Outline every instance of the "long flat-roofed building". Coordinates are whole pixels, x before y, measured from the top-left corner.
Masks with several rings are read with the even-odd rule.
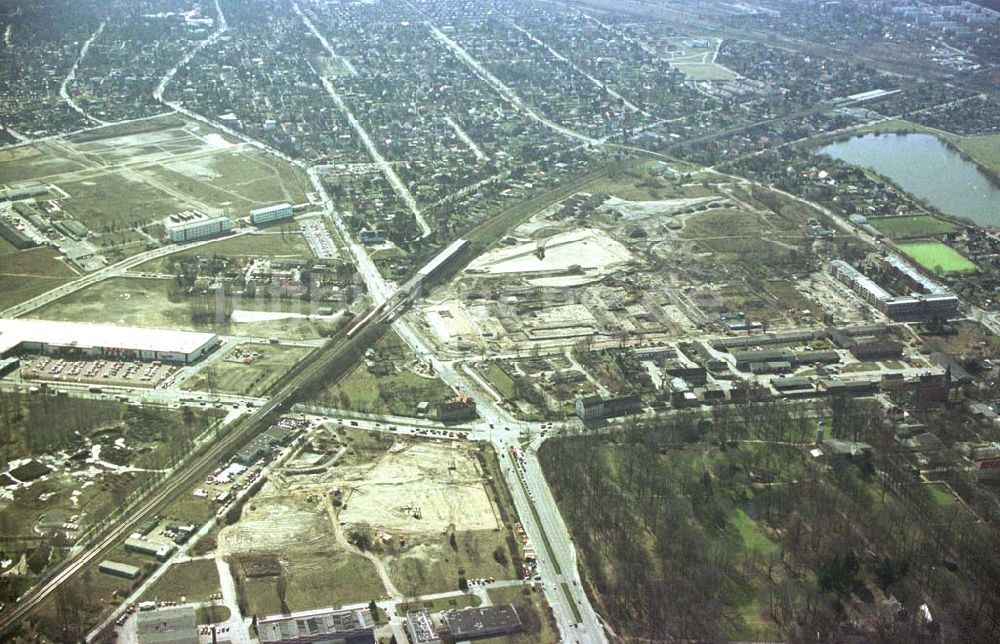
[[[833,276],[852,289],[865,300],[887,315],[890,319],[898,321],[913,321],[924,320],[936,314],[948,320],[959,315],[959,300],[944,287],[923,275],[915,268],[896,255],[889,255],[884,262],[898,276],[918,291],[911,295],[893,296],[876,283],[849,264],[841,260],[833,260],[830,265]]]
[[[213,237],[230,232],[233,227],[232,221],[226,217],[212,217],[198,211],[184,211],[167,217],[162,221],[171,242],[178,243]]]
[[[259,641],[263,644],[278,643],[289,643],[300,644],[333,642],[351,644],[371,644],[375,643],[374,632],[374,623],[368,609],[340,610],[326,608],[284,615],[274,615],[262,618],[257,623]]]
[[[252,224],[259,225],[292,217],[293,211],[292,205],[287,203],[282,203],[255,209],[250,212],[250,220]]]
[[[453,637],[458,641],[487,638],[518,632],[522,629],[522,623],[513,605],[474,607],[448,611],[443,614],[443,620]]]
[[[138,613],[136,619],[136,626],[137,640],[139,644],[198,644],[200,640],[197,625],[196,610],[193,603],[174,607],[164,607],[151,611]]]
[[[0,319],[0,357],[15,350],[83,357],[101,357],[115,359],[155,360],[186,363],[194,362],[218,347],[220,342],[216,334],[195,332],[98,324],[25,319]]]

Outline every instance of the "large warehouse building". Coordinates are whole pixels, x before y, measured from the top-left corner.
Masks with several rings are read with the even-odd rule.
[[[220,341],[216,334],[95,324],[22,319],[0,319],[0,357],[16,350],[68,356],[97,357],[116,359],[158,360],[166,362],[192,363],[219,347]]]

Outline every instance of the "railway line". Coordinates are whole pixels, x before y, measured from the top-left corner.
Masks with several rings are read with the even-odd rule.
[[[153,491],[107,532],[51,576],[31,590],[16,604],[0,614],[0,639],[21,623],[45,602],[57,589],[103,555],[134,530],[142,521],[158,512],[190,487],[194,485],[255,436],[269,427],[272,421],[292,403],[296,394],[319,380],[331,377],[339,359],[350,353],[358,342],[366,342],[385,327],[373,315],[367,314],[354,327],[349,338],[345,333],[333,339],[327,347],[319,351],[300,368],[291,372],[267,402],[239,422],[219,440],[191,459]],[[344,361],[344,371],[354,364],[354,360]]]
[[[480,250],[492,244],[502,234],[543,209],[583,189],[589,184],[615,170],[625,169],[629,162],[607,164],[506,209],[471,229],[464,240],[444,251],[417,273],[417,280],[393,294],[388,300],[365,311],[336,336],[277,384],[269,400],[251,414],[238,421],[222,438],[195,455],[151,492],[104,534],[27,593],[14,605],[0,613],[0,639],[7,635],[49,599],[57,589],[107,553],[144,520],[158,512],[199,481],[258,434],[267,429],[275,418],[313,389],[342,375],[354,365],[360,355],[360,349],[387,329],[403,308],[409,305],[429,283],[460,269],[472,249]]]

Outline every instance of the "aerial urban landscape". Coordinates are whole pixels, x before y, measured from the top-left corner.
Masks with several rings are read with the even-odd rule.
[[[0,642],[506,644],[698,642],[997,642],[1000,614],[1000,0],[7,0],[0,10]]]

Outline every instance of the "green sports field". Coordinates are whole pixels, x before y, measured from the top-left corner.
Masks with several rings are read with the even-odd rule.
[[[953,273],[972,272],[978,270],[975,264],[950,247],[940,242],[918,242],[898,245],[900,249],[918,263],[932,272],[940,272],[946,274]]]
[[[954,232],[958,228],[950,223],[929,215],[918,215],[903,217],[886,217],[869,220],[869,224],[891,239],[911,239],[936,236]]]

